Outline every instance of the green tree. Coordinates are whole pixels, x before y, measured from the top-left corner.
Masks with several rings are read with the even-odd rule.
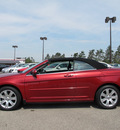
[[[57,58],[61,57],[61,53],[57,52],[55,55],[55,58]]]
[[[93,49],[91,50],[90,50],[88,55],[88,59],[95,59],[95,50]]]
[[[97,50],[95,55],[95,59],[98,61],[103,61],[104,59],[104,53],[102,49],[98,50]]]
[[[73,57],[78,57],[79,56],[78,53],[74,53]]]
[[[56,54],[51,56],[51,58],[64,58],[65,56],[65,54],[62,54],[58,52]]]
[[[48,53],[45,58],[46,59],[50,59],[50,55]]]
[[[62,57],[60,58],[64,58],[65,56],[65,54],[64,54],[60,56]]]
[[[86,58],[84,51],[82,51],[79,53],[79,57],[82,58]]]
[[[34,63],[35,61],[33,57],[26,57],[25,59],[25,63]]]
[[[113,57],[114,63],[120,63],[120,45],[119,45],[116,52],[114,54],[114,59]]]
[[[104,62],[109,63],[110,63],[110,46],[108,46],[105,52]],[[113,55],[113,50],[111,50],[112,54],[112,59],[113,59],[114,53]],[[113,61],[113,60],[112,60],[112,61]]]
[[[52,54],[51,58],[55,58],[54,54],[53,56]]]

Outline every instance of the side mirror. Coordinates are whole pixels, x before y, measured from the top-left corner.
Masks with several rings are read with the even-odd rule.
[[[31,71],[31,74],[36,77],[37,71],[35,69]]]

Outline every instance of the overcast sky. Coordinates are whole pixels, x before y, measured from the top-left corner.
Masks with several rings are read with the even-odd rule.
[[[51,55],[57,53],[55,52],[65,53],[65,55],[70,57],[75,52],[85,51],[85,53],[87,56],[90,49],[101,49],[105,50],[108,46],[110,42],[109,41],[110,38],[109,33],[109,23],[105,23],[106,16],[112,17],[115,16],[117,17],[117,21],[112,24],[112,47],[115,51],[120,44],[120,0],[61,0],[0,0],[0,58],[13,58],[13,50],[12,45],[18,45],[17,53],[17,57],[33,57],[37,61],[41,61],[42,57],[42,42],[40,39],[41,36],[45,36],[49,39],[45,43],[45,56],[48,52]]]

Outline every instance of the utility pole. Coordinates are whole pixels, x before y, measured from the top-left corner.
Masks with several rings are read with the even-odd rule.
[[[15,64],[16,54],[16,48],[18,48],[18,46],[16,45],[11,46],[14,48],[14,62]]]
[[[112,38],[111,27],[111,23],[115,23],[116,19],[116,17],[111,17],[113,18],[106,17],[105,22],[106,23],[108,23],[110,20],[110,63],[112,63]]]
[[[43,46],[42,57],[42,61],[44,61],[44,40],[47,40],[47,37],[40,37],[40,40],[43,40]]]

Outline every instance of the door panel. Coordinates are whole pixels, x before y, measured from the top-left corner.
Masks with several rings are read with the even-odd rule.
[[[74,72],[61,72],[59,73],[44,74],[40,74],[35,77],[31,76],[33,75],[26,76],[25,81],[25,86],[27,98],[29,100],[49,100],[64,99],[68,99],[72,98],[76,95],[74,90],[76,86],[76,81],[75,77]]]
[[[92,93],[93,89],[97,86],[97,83],[98,85],[100,81],[99,78],[100,74],[101,76],[101,72],[97,70],[90,70],[88,71],[79,71],[75,72],[77,84],[77,89],[76,94],[77,98],[81,99],[84,98],[89,98],[87,99],[91,98]]]

